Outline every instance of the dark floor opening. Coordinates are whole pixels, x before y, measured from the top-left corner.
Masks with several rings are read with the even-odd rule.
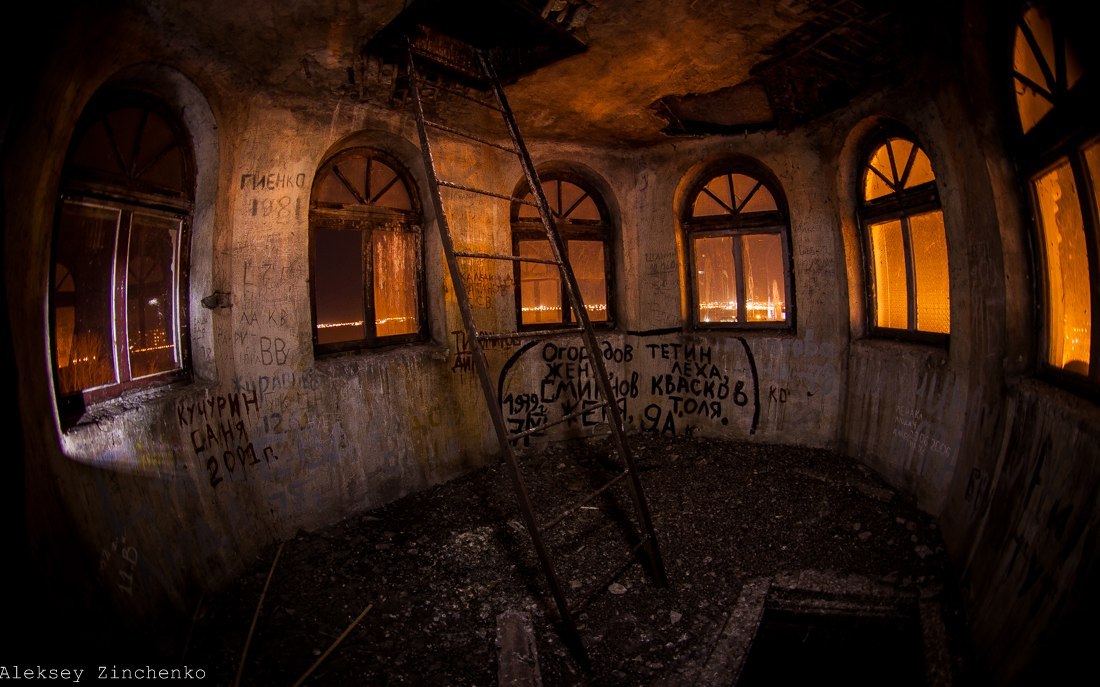
[[[785,610],[767,609],[764,614],[737,687],[755,687],[780,684],[842,684],[850,687],[891,685],[897,687],[922,687],[927,684],[924,678],[923,651],[919,622],[914,615],[886,616],[807,613]]]

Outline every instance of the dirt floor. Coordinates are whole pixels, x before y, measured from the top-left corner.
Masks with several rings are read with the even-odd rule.
[[[532,616],[543,685],[603,685],[692,684],[715,649],[745,584],[752,580],[807,571],[859,576],[939,601],[950,651],[943,683],[967,683],[963,624],[936,524],[857,463],[824,450],[642,434],[630,437],[670,582],[664,589],[652,583],[641,563],[629,564],[630,502],[622,481],[547,537],[562,584],[570,598],[592,667],[581,669],[555,626],[556,612],[520,517],[507,471],[502,462],[315,532],[302,532],[283,544],[249,648],[242,685],[292,685],[371,603],[361,621],[311,675],[309,685],[493,685],[497,683],[497,615],[514,608]],[[207,597],[187,650],[187,663],[204,665],[213,683],[232,684],[252,617],[277,551],[272,546],[227,591]],[[606,453],[604,445],[553,445],[523,459],[523,469],[535,507],[544,522],[616,473],[596,457]]]

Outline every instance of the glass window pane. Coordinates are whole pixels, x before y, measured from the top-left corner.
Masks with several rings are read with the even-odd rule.
[[[1031,130],[1053,107],[1052,102],[1044,95],[1036,91],[1029,85],[1018,79],[1014,79],[1016,99],[1022,129],[1025,133]]]
[[[916,328],[921,331],[940,333],[950,333],[950,294],[947,246],[942,211],[935,211],[909,217],[910,232],[913,255],[917,320]]]
[[[729,214],[730,210],[722,205],[723,203],[730,208],[735,208],[730,193],[730,175],[726,174],[716,177],[708,182],[704,188],[697,196],[693,210],[693,216],[697,217]]]
[[[136,107],[125,107],[111,110],[106,117],[106,121],[118,146],[118,151],[127,171],[132,170],[138,140],[139,130],[146,115],[146,110]]]
[[[907,140],[899,138],[893,138],[888,141],[888,145],[892,148],[894,164],[896,169],[896,174],[892,177],[899,182],[905,170],[906,165],[913,148],[913,143]]]
[[[1026,56],[1020,63],[1019,71],[1036,83],[1052,91],[1054,84],[1045,79],[1039,67],[1040,63],[1048,67],[1051,73],[1055,73],[1055,52],[1053,32],[1049,18],[1040,7],[1031,7],[1024,13],[1024,22],[1031,33],[1039,49],[1037,55],[1025,39]]]
[[[870,163],[864,177],[864,199],[870,201],[891,194],[893,190],[886,180],[894,180],[889,160],[887,146],[884,144],[877,149],[871,157]]]
[[[135,162],[135,173],[143,180],[165,188],[184,192],[184,168],[182,152],[177,143],[175,134],[161,117],[150,111],[142,135],[138,157]]]
[[[1098,215],[1100,215],[1100,141],[1095,141],[1086,147],[1084,151],[1087,169],[1093,191],[1093,200],[1098,211]]]
[[[873,270],[876,323],[879,327],[902,329],[908,329],[908,303],[906,266],[901,224],[899,220],[870,225],[870,234]]]
[[[720,215],[729,214],[729,211],[722,207],[717,201],[704,191],[701,191],[696,197],[693,209],[693,217],[715,216]]]
[[[1048,362],[1052,365],[1085,375],[1089,371],[1091,337],[1090,282],[1083,224],[1077,189],[1069,163],[1064,162],[1034,181],[1034,189],[1038,204],[1041,237],[1045,267],[1048,327]]]
[[[312,267],[317,325],[317,342],[322,344],[358,341],[366,339],[362,233],[355,231],[341,231],[322,228],[314,230],[314,263]]]
[[[127,267],[127,312],[128,346],[132,379],[180,368],[176,333],[179,325],[177,309],[179,240],[181,225],[178,219],[135,213],[132,220]]]
[[[371,203],[381,207],[405,210],[412,210],[412,205],[408,190],[404,182],[392,168],[376,159],[372,159],[369,191]]]
[[[1015,39],[1013,65],[1016,72],[1041,88],[1045,89],[1045,93],[1039,92],[1020,78],[1014,78],[1017,105],[1023,131],[1028,132],[1053,107],[1050,96],[1054,89],[1044,75],[1039,62],[1043,57],[1035,54],[1021,29],[1017,29]],[[1025,15],[1025,21],[1036,37],[1042,46],[1042,36],[1049,37],[1050,33],[1045,16],[1041,16],[1037,8],[1031,8]],[[1046,66],[1053,66],[1052,62]]]
[[[54,302],[55,317],[54,342],[62,395],[117,382],[113,352],[114,337],[112,309],[113,271],[120,211],[73,202],[65,202],[62,207],[56,250]]]
[[[608,320],[607,297],[607,286],[604,245],[602,241],[569,240],[568,244],[569,262],[577,281],[590,320],[594,322],[604,322]]]
[[[375,231],[372,235],[375,324],[378,337],[417,333],[419,329],[417,269],[418,235],[410,232],[388,231]]]
[[[585,196],[567,216],[571,220],[582,220],[599,221],[602,219],[597,205],[591,196]]]
[[[552,214],[556,217],[561,214],[561,184],[560,180],[550,180],[542,183],[543,191],[545,197]]]
[[[785,275],[783,256],[783,244],[781,236],[777,234],[746,235],[742,237],[742,249],[746,296],[746,318],[748,322],[763,321],[786,321],[786,310]]]
[[[738,322],[738,311],[735,266],[733,250],[733,237],[729,236],[695,238],[693,244],[696,272],[695,278],[698,303],[698,321],[702,323],[715,322]]]
[[[72,160],[73,166],[101,170],[114,174],[125,174],[124,170],[118,156],[115,152],[115,146],[103,120],[96,122],[90,127],[76,146]]]
[[[765,186],[759,183],[757,179],[743,175],[737,174],[732,175],[738,204],[745,203],[739,211],[743,213],[777,211],[777,207],[774,198]]]
[[[918,148],[911,168],[905,184],[905,188],[909,188],[935,180],[935,176],[931,166],[930,160],[923,150]],[[904,165],[905,161],[899,162],[899,164]]]
[[[556,265],[533,263],[520,263],[520,279],[521,325],[535,324],[558,323],[563,322],[560,276]],[[518,243],[518,256],[545,259],[553,259],[548,240],[523,240]]]
[[[525,203],[534,203],[534,196],[529,192],[522,197],[524,204],[519,205],[518,210],[518,217],[524,219],[538,220],[540,218],[537,207]]]
[[[325,203],[352,205],[360,204],[352,190],[363,196],[366,170],[366,158],[352,158],[341,161],[325,172],[317,192],[317,201]]]
[[[585,191],[576,185],[565,181],[561,181],[561,211],[563,216],[571,216],[570,209],[586,195]]]

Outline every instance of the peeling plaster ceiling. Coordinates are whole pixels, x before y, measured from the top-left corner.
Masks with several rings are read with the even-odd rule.
[[[614,144],[646,144],[668,139],[669,112],[653,105],[664,99],[700,119],[724,127],[748,122],[759,128],[769,124],[768,92],[761,91],[753,69],[763,63],[777,64],[774,47],[810,24],[825,11],[839,4],[884,5],[890,0],[566,0],[586,7],[582,30],[588,49],[529,73],[507,87],[508,96],[526,136]],[[383,79],[371,79],[362,54],[363,46],[401,13],[407,0],[332,0],[306,3],[241,0],[213,5],[202,0],[156,0],[142,4],[151,20],[178,41],[220,63],[215,67],[241,84],[261,89],[274,97],[304,98],[330,104],[346,99],[388,104],[393,88]],[[480,8],[476,0],[453,0],[468,5],[473,17]],[[538,5],[561,0],[529,0]],[[793,49],[805,53],[805,41]]]

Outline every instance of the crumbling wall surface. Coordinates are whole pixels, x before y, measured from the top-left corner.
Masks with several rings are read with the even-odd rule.
[[[931,350],[918,353],[903,345],[886,342],[854,343],[846,432],[851,453],[917,501],[928,512],[937,512],[941,509],[956,466],[959,447],[962,441],[967,392],[965,385],[952,370],[943,351]]]
[[[445,278],[424,174],[409,115],[322,99],[278,102],[265,92],[243,90],[202,53],[159,36],[141,17],[122,12],[75,22],[4,139],[5,276],[20,380],[18,395],[26,451],[29,537],[44,578],[74,590],[68,595],[140,624],[162,618],[166,609],[189,614],[200,592],[218,587],[240,571],[266,544],[456,476],[492,459],[496,451],[473,377],[454,373],[463,346],[453,296]],[[150,89],[177,110],[193,137],[199,178],[192,227],[189,304],[193,382],[133,393],[91,407],[77,427],[61,429],[52,390],[48,306],[51,241],[66,147],[80,113],[94,93],[107,83]],[[425,343],[318,359],[313,355],[309,297],[308,208],[314,173],[327,155],[349,145],[378,146],[410,169],[424,208],[425,266],[431,338]],[[507,252],[507,205],[455,199],[454,212],[480,232],[481,250]],[[494,159],[455,141],[441,140],[439,153],[480,170],[481,185],[511,188],[516,178]],[[492,328],[510,326],[512,299],[489,270],[477,296]],[[215,292],[222,295],[212,310],[200,303]]]
[[[257,87],[210,54],[135,14],[89,12],[55,39],[59,47],[5,130],[3,154],[5,277],[19,385],[30,534],[46,579],[85,590],[128,617],[149,619],[167,607],[189,614],[200,591],[220,587],[269,543],[451,478],[491,460],[497,451],[442,252],[410,111],[365,103],[348,84],[317,89],[307,59],[279,96]],[[878,91],[800,131],[681,141],[642,149],[531,142],[537,165],[576,170],[604,194],[611,213],[616,327],[599,332],[601,355],[629,430],[842,448],[941,518],[945,541],[966,582],[978,647],[989,656],[1013,655],[999,670],[1006,679],[1027,670],[1082,603],[1097,559],[1098,414],[1095,405],[1025,377],[1035,356],[1026,210],[996,120],[988,67],[960,77],[957,36],[901,83]],[[152,89],[181,114],[193,136],[199,176],[192,232],[189,305],[193,382],[142,392],[93,407],[79,427],[61,429],[53,396],[48,303],[52,238],[65,150],[79,115],[97,89],[110,82]],[[326,357],[313,354],[309,283],[309,195],[316,171],[328,156],[354,144],[378,147],[410,170],[422,205],[429,341]],[[863,244],[857,217],[858,173],[867,134],[883,120],[911,129],[932,159],[947,229],[952,314],[947,346],[868,336]],[[774,174],[789,207],[793,321],[791,329],[690,330],[686,269],[681,219],[689,188],[712,163],[740,156],[754,159]],[[605,431],[589,360],[573,337],[505,338],[488,345],[489,366],[509,429],[532,430],[586,406],[593,411],[525,441],[526,445]],[[459,249],[504,254],[512,250],[507,203],[446,191]],[[506,193],[518,188],[522,173],[501,154],[441,135],[435,152],[444,178]],[[481,329],[508,332],[515,327],[514,277],[505,261],[474,260],[463,266]],[[351,50],[350,28],[340,24],[332,49]],[[265,47],[256,41],[248,57],[262,58]],[[217,292],[215,308],[201,302]]]
[[[1076,671],[1092,669],[1087,663],[1096,635],[1092,620],[1099,604],[1095,584],[1100,558],[1100,517],[1094,495],[1100,476],[1100,411],[1094,402],[1055,387],[1035,372],[1041,333],[1036,323],[1037,258],[1028,247],[1034,237],[1028,204],[1010,144],[1018,125],[1010,98],[1007,50],[1017,19],[992,0],[975,0],[964,5],[961,69],[955,71],[966,93],[966,107],[955,110],[946,130],[960,144],[966,180],[963,196],[970,204],[967,223],[979,230],[966,252],[967,269],[986,291],[973,302],[986,316],[972,319],[970,394],[964,445],[941,519],[944,538],[967,598],[975,647],[998,684],[1058,684],[1072,682]],[[1003,312],[1003,322],[988,315]],[[998,234],[985,230],[993,222]]]
[[[598,338],[629,430],[678,435],[703,435],[815,446],[836,446],[843,407],[846,341],[841,250],[820,161],[800,137],[759,134],[736,140],[695,141],[657,148],[608,152],[542,144],[534,147],[539,159],[583,160],[615,197],[617,328]],[[688,277],[680,222],[689,189],[714,163],[748,157],[774,174],[788,204],[793,282],[793,325],[789,328],[708,330],[691,330],[685,286]],[[597,403],[588,364],[575,338],[529,342],[516,351],[502,375],[506,414],[516,427],[530,428],[551,422],[583,404]],[[547,432],[548,437],[557,438],[594,431],[604,418],[597,413]]]
[[[917,499],[920,507],[937,516],[943,513],[962,454],[983,449],[989,419],[995,416],[1007,347],[1005,311],[1005,269],[1000,248],[1004,209],[997,206],[986,155],[990,148],[990,134],[975,135],[976,118],[964,86],[953,76],[959,72],[958,38],[952,22],[945,22],[932,50],[910,62],[900,80],[866,96],[812,128],[835,181],[848,278],[848,324],[850,338],[846,403],[843,424],[845,451],[869,464],[891,483]],[[871,330],[871,304],[866,235],[859,218],[868,148],[883,126],[910,132],[930,158],[945,226],[950,284],[950,331],[945,343],[892,339]],[[847,132],[841,141],[835,131]]]
[[[953,491],[953,515],[948,527],[966,527],[969,537],[961,543],[955,562],[970,603],[973,642],[999,682],[1054,681],[1073,674],[1069,666],[1080,665],[1096,636],[1090,614],[1096,611],[1095,581],[1100,553],[1100,509],[1095,488],[1100,479],[1100,413],[1094,405],[1032,379],[1010,384],[998,433],[989,449],[990,465],[974,463],[959,479]]]

